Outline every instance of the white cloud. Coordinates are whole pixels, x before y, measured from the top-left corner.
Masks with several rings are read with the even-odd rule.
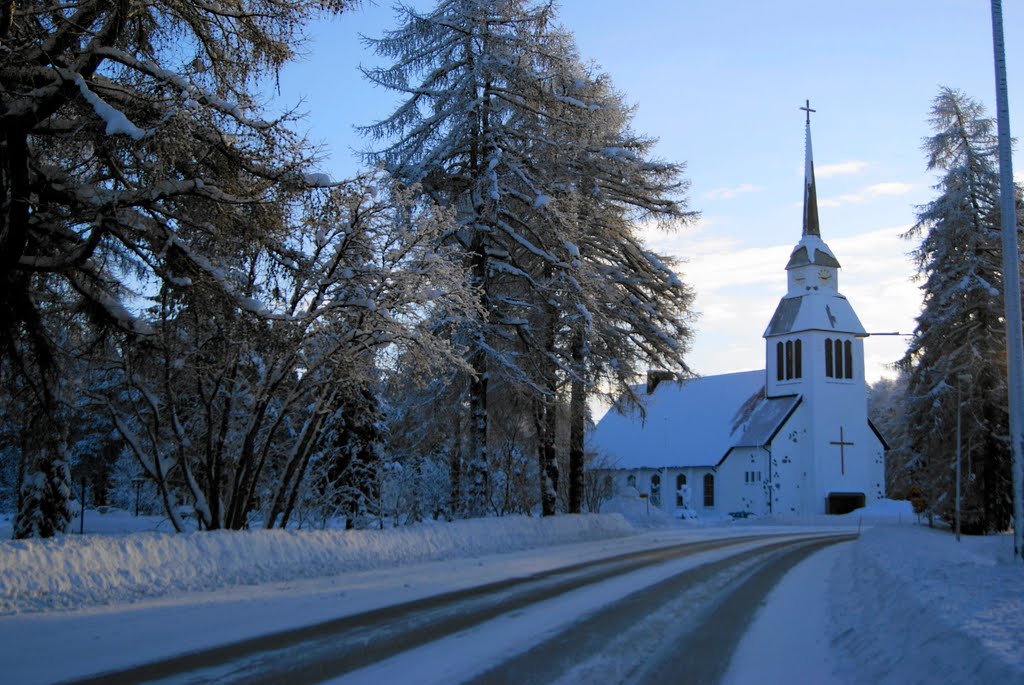
[[[913,184],[898,182],[884,182],[868,186],[862,191],[868,194],[876,196],[882,196],[903,195],[909,192],[914,188]]]
[[[842,205],[847,204],[863,202],[865,199],[863,195],[857,194],[844,194],[834,198],[822,198],[818,200],[818,207],[838,207]]]
[[[860,203],[876,197],[904,195],[916,187],[912,184],[900,182],[883,182],[866,186],[856,193],[850,193],[828,198],[818,198],[818,207],[834,208],[847,204]]]
[[[827,178],[838,175],[846,175],[859,173],[869,166],[869,162],[855,160],[822,165],[820,167],[816,165],[814,171],[816,177]],[[801,174],[804,172],[801,167]]]
[[[743,183],[738,186],[727,188],[716,188],[704,193],[703,197],[710,200],[723,199],[731,199],[741,194],[763,191],[763,187],[747,183]]]

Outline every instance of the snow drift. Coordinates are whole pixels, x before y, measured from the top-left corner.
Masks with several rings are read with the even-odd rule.
[[[289,580],[430,561],[503,552],[623,536],[637,532],[620,514],[534,518],[522,516],[422,524],[389,530],[313,531],[218,531],[188,534],[140,533],[124,536],[66,536],[45,540],[0,541],[0,613],[14,613],[127,601],[185,591],[211,590],[227,586]]]

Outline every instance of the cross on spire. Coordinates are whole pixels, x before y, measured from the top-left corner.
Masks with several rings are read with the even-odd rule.
[[[805,106],[798,109],[806,112],[806,123],[809,124],[810,117],[810,113],[817,111],[811,108],[809,104],[809,99],[805,101]]]
[[[805,106],[798,109],[806,112],[806,120],[805,133],[806,139],[804,195],[803,236],[820,236],[818,213],[813,167],[813,157],[810,132],[810,113],[817,111],[809,107],[809,99],[805,101]]]

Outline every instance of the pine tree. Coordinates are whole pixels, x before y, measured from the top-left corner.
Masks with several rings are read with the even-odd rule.
[[[915,253],[924,301],[911,344],[900,363],[908,375],[907,406],[907,434],[917,467],[917,486],[936,512],[951,520],[954,503],[954,464],[958,385],[962,399],[959,408],[962,421],[962,523],[964,531],[989,532],[1003,530],[1009,525],[1012,507],[1011,458],[1008,440],[1005,324],[1003,318],[998,174],[996,168],[996,140],[993,121],[985,116],[983,106],[959,91],[943,87],[933,103],[931,121],[935,135],[925,140],[929,169],[941,172],[937,197],[919,210],[917,222],[906,235],[923,239]]]
[[[65,453],[64,445],[54,438],[52,431],[37,427],[34,432],[38,442],[34,445],[23,444],[23,457],[27,462],[20,485],[18,511],[13,525],[15,538],[50,537],[66,531],[72,519],[70,504],[71,492],[71,477]],[[86,502],[79,502],[82,508]]]

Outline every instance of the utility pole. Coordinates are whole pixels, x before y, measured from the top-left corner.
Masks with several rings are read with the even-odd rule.
[[[1012,169],[1008,95],[1003,32],[1001,0],[991,0],[995,72],[999,155],[1004,294],[1004,304],[1007,327],[1009,418],[1013,464],[1014,552],[1016,560],[1024,560],[1024,449],[1024,417],[1022,413],[1022,400],[1024,396],[1024,344],[1022,328],[1020,283],[1019,279],[1020,263],[1017,238],[1016,198]]]

